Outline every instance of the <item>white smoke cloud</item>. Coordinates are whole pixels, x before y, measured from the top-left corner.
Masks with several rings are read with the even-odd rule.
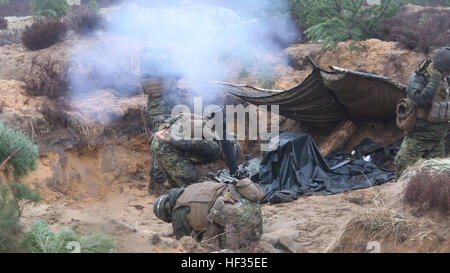
[[[89,73],[72,73],[72,91],[74,98],[100,88],[113,88],[128,95],[138,83],[138,71],[133,70],[139,62],[139,50],[156,57],[163,56],[168,59],[163,69],[168,73],[180,74],[184,80],[191,84],[204,83],[213,80],[223,80],[230,61],[255,64],[262,63],[261,55],[279,52],[286,44],[297,38],[298,34],[294,25],[287,16],[287,0],[210,0],[206,1],[196,0],[156,0],[140,1],[126,1],[122,6],[109,16],[106,32],[97,33],[93,45],[74,47],[72,62],[80,67],[89,67]],[[206,94],[209,90],[199,90]],[[151,65],[144,61],[143,65]]]

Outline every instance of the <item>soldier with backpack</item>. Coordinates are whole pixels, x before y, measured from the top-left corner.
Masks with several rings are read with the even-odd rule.
[[[407,167],[413,165],[419,158],[424,158],[445,157],[445,140],[448,130],[448,122],[450,118],[449,74],[450,72],[450,47],[446,47],[435,50],[432,60],[425,60],[410,78],[407,87],[407,98],[400,101],[397,107],[397,124],[399,128],[407,131],[399,152],[394,160],[397,167],[397,176],[400,177],[402,173]]]

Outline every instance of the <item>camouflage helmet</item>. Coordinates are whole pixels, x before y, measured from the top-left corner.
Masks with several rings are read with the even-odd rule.
[[[437,49],[434,51],[433,58],[433,64],[434,68],[440,71],[446,72],[450,72],[450,47],[444,47]]]
[[[171,223],[171,218],[170,199],[168,194],[159,197],[154,201],[153,206],[153,213],[160,219],[168,223]]]

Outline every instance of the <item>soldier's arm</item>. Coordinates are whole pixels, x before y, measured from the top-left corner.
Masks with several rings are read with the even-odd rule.
[[[191,235],[193,230],[189,223],[189,222],[186,217],[189,212],[189,207],[181,207],[176,209],[173,213],[172,218],[172,223],[173,231],[177,239],[179,239],[185,236],[189,236]]]
[[[176,140],[171,138],[169,143],[175,147],[184,151],[188,151],[199,156],[213,159],[218,158],[221,154],[221,147],[218,141],[201,139],[203,140],[182,139]]]
[[[414,100],[419,107],[426,107],[430,103],[431,103],[438,89],[442,76],[440,72],[434,69],[430,74],[430,79],[427,84],[425,77],[416,73],[409,79],[408,84],[407,91],[410,98]]]

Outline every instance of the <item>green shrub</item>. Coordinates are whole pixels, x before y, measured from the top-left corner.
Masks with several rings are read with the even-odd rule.
[[[366,0],[290,0],[292,14],[305,31],[306,36],[316,42],[321,40],[324,44],[324,48],[334,49],[338,42],[349,40],[357,41],[378,36],[379,26],[383,21],[396,15],[400,8],[404,3],[404,1],[390,0],[380,0],[380,5],[368,5]]]
[[[20,183],[6,183],[0,180],[0,252],[15,252],[20,251],[17,240],[20,229],[20,221],[21,209],[20,205],[22,201],[35,202],[39,202],[41,198],[40,194]],[[6,128],[0,120],[0,169],[10,165],[13,169],[14,176],[21,176],[26,174],[35,168],[38,155],[38,147],[32,143],[27,136],[20,132]]]
[[[66,15],[68,11],[69,7],[69,6],[66,0],[30,0],[33,15],[39,17],[46,17],[59,18]]]
[[[20,221],[21,209],[19,205],[21,201],[38,202],[42,199],[38,192],[34,191],[20,183],[11,183],[13,184],[0,185],[0,253],[7,252],[16,252],[20,251],[18,240],[18,236],[20,231]]]
[[[13,174],[17,177],[22,176],[26,174],[30,171],[36,168],[37,159],[39,154],[37,146],[31,142],[31,141],[27,136],[20,132],[15,130],[10,129],[5,127],[3,123],[0,120],[0,163],[2,163],[8,159],[7,164],[13,168]]]
[[[56,234],[51,231],[45,221],[41,220],[35,222],[32,227],[31,231],[25,234],[20,241],[21,246],[30,253],[68,253],[73,251],[77,251],[77,247],[73,248],[74,244],[79,244],[79,251],[82,253],[104,253],[109,252],[116,247],[115,246],[114,238],[108,235],[102,234],[90,234],[79,237],[72,229],[66,228]]]

